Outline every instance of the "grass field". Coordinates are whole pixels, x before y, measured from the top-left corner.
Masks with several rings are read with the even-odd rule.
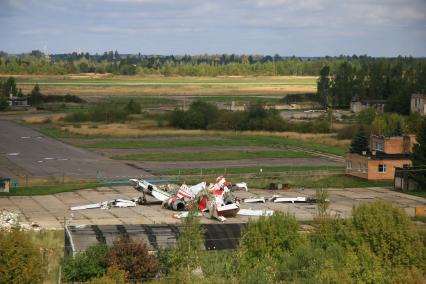
[[[252,159],[265,158],[305,158],[312,157],[311,155],[306,153],[300,152],[278,151],[240,151],[236,152],[232,151],[222,151],[220,152],[202,152],[198,153],[194,152],[184,153],[167,153],[159,152],[138,154],[122,155],[116,155],[111,158],[114,159],[119,160],[162,161],[207,161],[230,160]]]
[[[88,125],[82,125],[78,128],[70,127],[50,127],[40,128],[41,132],[54,138],[78,138],[85,142],[78,146],[90,148],[128,149],[149,148],[169,148],[192,147],[219,146],[264,146],[276,148],[289,146],[298,147],[304,147],[308,149],[343,156],[346,152],[349,141],[345,140],[338,140],[328,134],[305,134],[289,132],[252,132],[248,131],[238,132],[191,130],[161,129],[138,129],[138,125],[120,124],[112,124],[92,128]],[[99,141],[91,143],[86,143],[90,139],[105,139],[105,141]],[[128,139],[135,139],[140,138],[145,140],[125,140]],[[179,138],[186,138],[186,141],[179,141]],[[146,140],[151,138],[152,141]],[[201,140],[207,138],[209,140]],[[158,140],[160,138],[164,140]]]
[[[65,76],[27,76],[25,77],[21,76],[17,78],[17,83],[22,85],[38,83],[40,86],[45,85],[66,85],[70,86],[74,85],[99,86],[109,86],[113,85],[120,86],[157,85],[316,85],[317,76],[308,76],[304,77],[298,76],[278,76],[242,77],[183,77],[174,77],[152,76],[147,77],[135,76],[112,76],[108,78],[96,78]]]
[[[344,155],[345,151],[345,148],[296,140],[281,137],[257,135],[229,135],[217,136],[212,134],[213,137],[221,137],[224,139],[214,139],[206,141],[199,141],[195,140],[191,141],[174,141],[172,136],[169,141],[144,141],[100,142],[87,145],[86,147],[99,148],[114,148],[118,149],[143,148],[168,148],[191,147],[214,146],[267,146],[276,148],[288,146],[294,146],[305,147],[309,149],[339,155]]]
[[[43,93],[48,94],[64,95],[68,93],[73,95],[86,96],[169,96],[245,96],[278,96],[290,93],[297,93],[316,92],[316,77],[293,77],[289,76],[271,77],[165,77],[115,76],[104,76],[100,77],[80,76],[16,76],[18,87],[22,88],[24,93],[29,93],[35,84],[39,84]],[[4,75],[0,77],[8,77]]]
[[[162,170],[155,173],[166,175],[196,175],[200,174],[207,175],[224,175],[231,174],[229,175],[238,174],[257,174],[268,175],[272,173],[288,173],[295,172],[302,173],[306,171],[334,171],[338,172],[344,170],[343,166],[287,166],[283,167],[235,167],[227,168],[223,167],[217,168],[209,168],[200,170],[200,168],[187,169],[175,170]]]
[[[374,187],[386,187],[390,188],[394,185],[392,181],[369,181],[345,175],[334,170],[328,172],[323,170],[309,170],[311,171],[288,172],[274,173],[250,174],[243,173],[237,174],[226,174],[227,179],[236,182],[243,181],[247,183],[249,188],[269,189],[271,183],[276,183],[287,184],[289,188],[293,189],[310,188],[351,188]],[[213,174],[204,174],[204,170],[202,175],[181,175],[180,180],[188,184],[193,184],[199,182],[200,179],[207,180],[214,180],[219,173]]]

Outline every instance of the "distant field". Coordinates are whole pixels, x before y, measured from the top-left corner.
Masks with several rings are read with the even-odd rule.
[[[39,84],[43,93],[48,94],[56,94],[60,95],[69,93],[74,95],[85,96],[165,96],[169,95],[180,96],[222,96],[227,95],[242,96],[240,95],[271,96],[282,95],[290,93],[316,92],[316,77],[309,76],[305,77],[292,77],[288,76],[272,77],[161,77],[119,76],[101,77],[75,76],[27,76],[15,76],[19,87],[23,89],[24,93],[30,92],[35,83]],[[0,78],[6,78],[3,74]]]

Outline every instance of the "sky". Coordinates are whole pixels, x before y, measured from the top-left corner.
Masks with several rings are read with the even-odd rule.
[[[133,53],[171,55],[196,54],[279,54],[283,56],[314,56],[363,55],[392,57],[397,55],[420,57],[426,56],[426,0],[0,0],[0,49],[9,53],[29,52],[36,49],[53,53],[66,53],[76,51],[99,53],[109,50],[116,50],[120,53]]]

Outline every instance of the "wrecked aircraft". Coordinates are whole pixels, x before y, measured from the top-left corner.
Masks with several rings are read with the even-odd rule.
[[[71,207],[70,210],[94,209],[97,208],[103,209],[133,207],[137,205],[144,205],[148,204],[146,195],[156,198],[163,208],[181,212],[172,214],[173,218],[179,219],[188,217],[190,209],[197,209],[199,212],[194,216],[203,216],[202,212],[208,213],[211,218],[216,219],[222,222],[229,218],[237,215],[248,216],[270,216],[274,214],[274,210],[244,209],[240,209],[240,200],[244,203],[264,203],[268,202],[279,203],[316,203],[317,199],[309,197],[284,197],[277,195],[270,197],[262,197],[256,196],[239,200],[231,193],[236,190],[243,190],[248,191],[247,183],[243,182],[232,184],[226,180],[224,176],[219,176],[214,183],[208,184],[204,181],[195,185],[191,186],[184,184],[180,186],[172,184],[168,184],[164,186],[158,186],[142,179],[130,179],[129,182],[136,190],[142,193],[141,197],[130,199],[132,200],[118,199],[92,204]]]

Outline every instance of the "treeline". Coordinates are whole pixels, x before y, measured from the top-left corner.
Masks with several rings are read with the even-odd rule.
[[[424,60],[406,59],[402,60],[373,60],[347,61],[340,64],[336,71],[327,65],[322,68],[319,73],[320,77],[317,84],[318,99],[325,106],[348,106],[352,100],[369,100],[373,99],[386,100],[385,111],[390,112],[396,112],[402,114],[409,114],[410,108],[410,98],[413,93],[426,93],[426,65]]]
[[[237,130],[241,131],[248,130],[253,131],[257,130],[274,131],[292,131],[306,133],[325,133],[329,131],[329,123],[325,120],[319,120],[303,122],[290,122],[284,121],[277,111],[270,109],[266,109],[262,103],[258,102],[250,103],[245,111],[235,111],[219,110],[216,105],[200,101],[194,101],[186,112],[177,108],[171,113],[169,120],[169,125],[177,128],[188,129],[207,129],[230,130]]]
[[[425,65],[426,60],[408,57],[388,58],[375,58],[364,56],[314,57],[310,58],[296,57],[285,57],[278,55],[271,56],[267,55],[243,55],[227,54],[205,55],[186,55],[180,56],[176,55],[164,56],[159,55],[121,54],[111,51],[101,54],[75,53],[46,55],[39,51],[33,51],[29,54],[9,55],[0,51],[0,73],[15,74],[55,74],[92,73],[109,73],[125,75],[143,74],[154,74],[168,76],[226,76],[234,75],[267,76],[280,75],[317,76],[325,65],[330,67],[330,74],[336,74],[342,63],[348,62],[357,69],[368,63],[381,64],[393,66],[403,63],[404,70],[421,64]]]
[[[422,124],[422,118],[420,114],[416,113],[412,113],[408,116],[403,116],[396,113],[381,113],[371,107],[360,112],[355,119],[355,124],[345,126],[337,130],[337,139],[352,139],[359,128],[362,128],[365,132],[367,136],[371,135],[396,136],[414,134],[419,134]]]

